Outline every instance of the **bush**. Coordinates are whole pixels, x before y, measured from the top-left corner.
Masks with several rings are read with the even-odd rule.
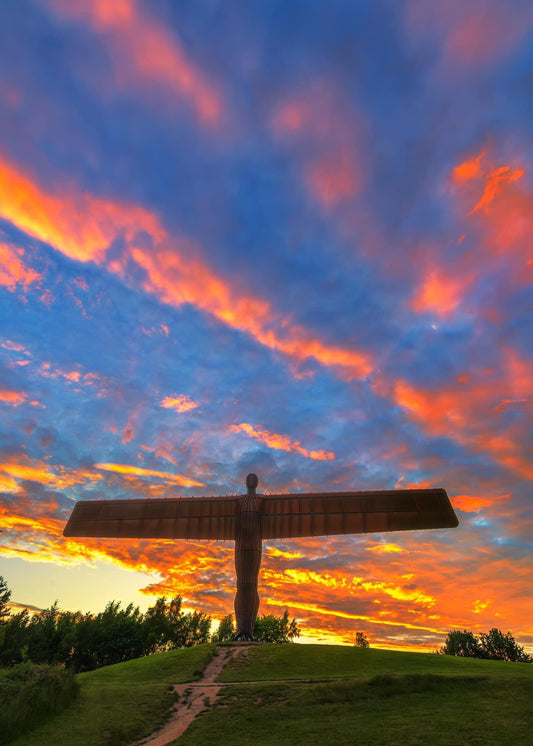
[[[49,715],[60,712],[72,703],[78,692],[78,685],[73,674],[58,666],[43,666],[30,663],[21,663],[8,670],[0,671],[0,743],[7,743],[35,726]]]

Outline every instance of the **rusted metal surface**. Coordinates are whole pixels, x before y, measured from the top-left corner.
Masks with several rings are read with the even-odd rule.
[[[282,494],[263,497],[263,539],[290,538],[360,533],[368,533],[457,527],[458,521],[444,489],[414,489],[406,490],[299,494]]]
[[[234,605],[237,625],[236,640],[253,640],[253,633],[255,621],[259,607],[258,578],[262,554],[262,498],[255,493],[258,482],[256,474],[249,474],[246,479],[247,495],[242,498],[236,523],[235,546],[235,562],[237,587]]]
[[[77,503],[64,531],[64,536],[83,537],[152,538],[222,540],[234,540],[236,520],[239,510],[241,497],[199,497],[191,498],[147,499],[103,501],[81,501]]]
[[[255,492],[259,480],[254,473],[246,477],[247,494],[240,497],[219,497],[86,501],[77,503],[64,530],[65,537],[97,537],[214,540],[235,540],[236,585],[235,612],[237,624],[237,639],[251,640],[259,606],[258,577],[261,561],[263,539],[290,538],[457,527],[458,521],[445,489],[422,489],[259,495]]]

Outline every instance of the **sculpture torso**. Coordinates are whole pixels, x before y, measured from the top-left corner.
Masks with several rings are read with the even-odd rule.
[[[258,575],[261,562],[262,548],[262,522],[261,497],[255,494],[256,484],[249,484],[247,479],[248,493],[241,498],[236,524],[235,541],[235,563],[237,579],[237,591],[235,599],[235,612],[237,624],[236,640],[253,640],[253,630],[259,606],[258,585]],[[248,475],[257,479],[255,475]]]

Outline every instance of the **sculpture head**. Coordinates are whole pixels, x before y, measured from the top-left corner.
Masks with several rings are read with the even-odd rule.
[[[246,480],[246,486],[249,491],[251,489],[254,490],[257,488],[258,484],[258,478],[256,474],[255,473],[251,473],[247,475]]]

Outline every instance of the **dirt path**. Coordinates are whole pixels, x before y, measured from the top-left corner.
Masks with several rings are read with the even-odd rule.
[[[178,697],[170,720],[159,730],[146,739],[137,742],[132,746],[165,746],[182,735],[196,717],[211,706],[217,698],[220,688],[225,685],[214,681],[228,662],[240,655],[248,655],[249,646],[242,645],[237,647],[227,648],[217,648],[218,653],[205,668],[202,679],[196,682],[190,682],[173,686]]]

